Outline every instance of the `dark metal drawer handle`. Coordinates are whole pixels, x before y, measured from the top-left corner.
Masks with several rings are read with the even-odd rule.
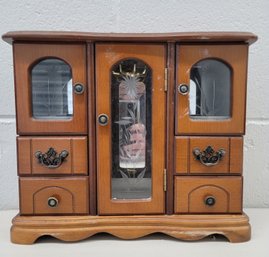
[[[46,153],[42,153],[41,151],[37,151],[35,154],[35,156],[38,160],[40,164],[49,168],[56,168],[60,166],[67,157],[69,154],[70,153],[66,150],[64,150],[58,155],[54,148],[50,147]]]
[[[213,166],[218,164],[219,162],[224,156],[226,152],[224,149],[220,149],[217,151],[216,151],[210,146],[208,146],[204,151],[200,151],[200,149],[199,148],[195,148],[193,151],[193,153],[196,159],[200,161],[203,165],[208,166]]]

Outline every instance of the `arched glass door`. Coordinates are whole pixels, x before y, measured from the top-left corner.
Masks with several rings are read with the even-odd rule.
[[[113,44],[101,43],[96,45],[96,99],[97,125],[96,129],[97,139],[97,177],[98,213],[103,215],[110,214],[131,214],[164,213],[164,189],[163,191],[165,160],[165,117],[166,95],[164,88],[165,46],[161,44],[157,45]]]
[[[87,134],[87,91],[86,68],[86,46],[81,44],[21,44],[14,44],[15,72],[16,84],[17,105],[18,133],[28,135],[41,134],[67,134],[76,135]]]
[[[176,88],[175,92],[176,102],[176,114],[175,135],[221,135],[228,134],[239,135],[244,134],[245,128],[245,95],[246,93],[247,45],[225,45],[225,51],[222,45],[178,45],[176,58],[177,62],[176,71]]]

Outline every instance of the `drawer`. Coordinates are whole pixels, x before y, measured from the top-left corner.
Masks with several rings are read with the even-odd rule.
[[[17,137],[17,145],[18,171],[19,175],[62,175],[60,174],[69,175],[79,175],[77,174],[85,175],[88,173],[87,139],[84,135],[83,137]]]
[[[242,213],[242,177],[229,177],[225,176],[221,177],[195,177],[175,177],[175,201],[174,203],[175,213]]]
[[[20,194],[20,213],[24,215],[29,214],[33,215],[40,214],[44,215],[49,214],[88,214],[88,209],[89,204],[88,195],[88,177],[74,177],[66,179],[54,178],[24,178],[19,178]]]
[[[243,137],[175,137],[175,173],[178,174],[240,174],[242,173],[243,153]]]

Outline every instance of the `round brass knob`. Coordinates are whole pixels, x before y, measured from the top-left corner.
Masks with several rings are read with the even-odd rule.
[[[207,197],[206,197],[204,201],[205,203],[205,205],[210,206],[211,206],[215,205],[216,201],[214,197],[213,196],[209,196]]]
[[[84,85],[80,84],[82,83],[78,83],[74,85],[74,92],[77,94],[83,94],[84,90]]]
[[[102,126],[103,126],[107,125],[109,120],[108,115],[104,114],[100,114],[98,117],[98,123]]]
[[[54,208],[58,206],[59,202],[59,200],[55,197],[49,197],[48,199],[48,203],[47,201],[49,207]]]

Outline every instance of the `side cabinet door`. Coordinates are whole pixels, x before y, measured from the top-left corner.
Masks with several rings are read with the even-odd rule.
[[[145,44],[117,44],[101,43],[96,45],[96,87],[97,135],[98,213],[102,215],[115,214],[129,214],[164,213],[163,173],[165,165],[165,116],[166,94],[164,90],[164,72],[166,60],[166,47],[162,44],[149,45]]]
[[[85,45],[79,44],[74,45],[48,44],[28,44],[14,43],[14,50],[15,72],[15,84],[17,103],[17,126],[18,134],[87,134],[87,106],[86,61],[86,49]]]
[[[176,120],[175,132],[177,135],[192,134],[244,134],[245,128],[245,110],[247,59],[248,45],[177,45],[177,61]]]

